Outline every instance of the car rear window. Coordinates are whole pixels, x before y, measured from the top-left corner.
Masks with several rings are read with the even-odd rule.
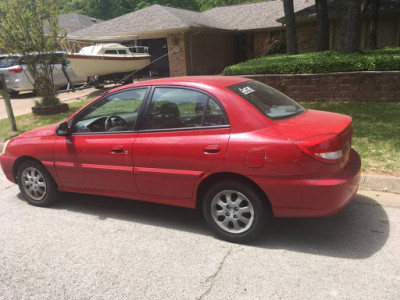
[[[289,118],[303,113],[306,110],[302,106],[287,96],[280,92],[262,83],[255,81],[248,81],[227,87],[227,88],[246,100],[267,117],[273,120],[280,120]]]
[[[14,58],[2,57],[4,58],[0,58],[0,68],[6,68],[11,67],[18,64],[18,58]]]

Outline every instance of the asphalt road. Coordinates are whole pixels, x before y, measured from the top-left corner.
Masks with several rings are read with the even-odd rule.
[[[214,238],[204,224],[199,213],[191,210],[126,200],[110,198],[67,194],[52,208],[39,208],[26,204],[17,187],[6,180],[2,173],[0,179],[0,299],[238,299],[400,299],[400,194],[361,191],[350,205],[336,216],[320,219],[278,219],[273,221],[263,237],[252,245],[231,244]]]

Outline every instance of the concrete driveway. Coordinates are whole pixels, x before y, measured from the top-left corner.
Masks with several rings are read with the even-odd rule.
[[[59,93],[57,97],[59,98],[61,102],[70,103],[76,101],[89,99],[94,98],[110,88],[114,87],[114,84],[110,84],[101,89],[96,89],[93,87],[81,90],[77,90],[74,92],[67,92]],[[35,101],[41,99],[31,92],[23,92],[18,95],[11,98],[11,102],[13,109],[14,115],[17,116],[32,112],[31,111],[31,107],[35,106]],[[8,118],[5,106],[3,98],[0,95],[0,119]]]
[[[16,185],[11,184],[0,174],[0,299],[231,299],[400,299],[400,195],[378,192],[360,191],[352,203],[336,216],[320,219],[278,219],[273,221],[263,237],[252,245],[231,244],[214,238],[206,227],[199,213],[191,210],[120,199],[91,196],[67,194],[52,208],[40,208],[28,205],[22,198]]]

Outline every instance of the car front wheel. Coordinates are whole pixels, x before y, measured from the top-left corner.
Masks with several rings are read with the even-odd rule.
[[[202,206],[203,215],[209,227],[222,239],[232,242],[248,242],[258,236],[266,226],[268,215],[268,211],[265,197],[250,185],[237,181],[224,181],[213,185],[205,194],[203,199]]]
[[[58,197],[58,193],[57,186],[53,179],[46,169],[39,163],[30,159],[29,161],[25,161],[19,166],[18,171],[18,184],[21,192],[29,203],[33,205],[43,207],[51,205]]]

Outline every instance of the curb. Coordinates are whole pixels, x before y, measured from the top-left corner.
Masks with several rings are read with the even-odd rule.
[[[376,191],[394,193],[400,194],[400,177],[395,177],[379,175],[374,175],[368,174],[366,175],[361,175],[360,184],[359,188],[362,189],[372,190]],[[2,150],[4,143],[0,143],[0,151]]]
[[[400,194],[400,177],[394,177],[379,175],[373,175],[367,174],[369,175],[361,175],[360,186],[360,188],[366,189],[383,192],[396,193]]]

